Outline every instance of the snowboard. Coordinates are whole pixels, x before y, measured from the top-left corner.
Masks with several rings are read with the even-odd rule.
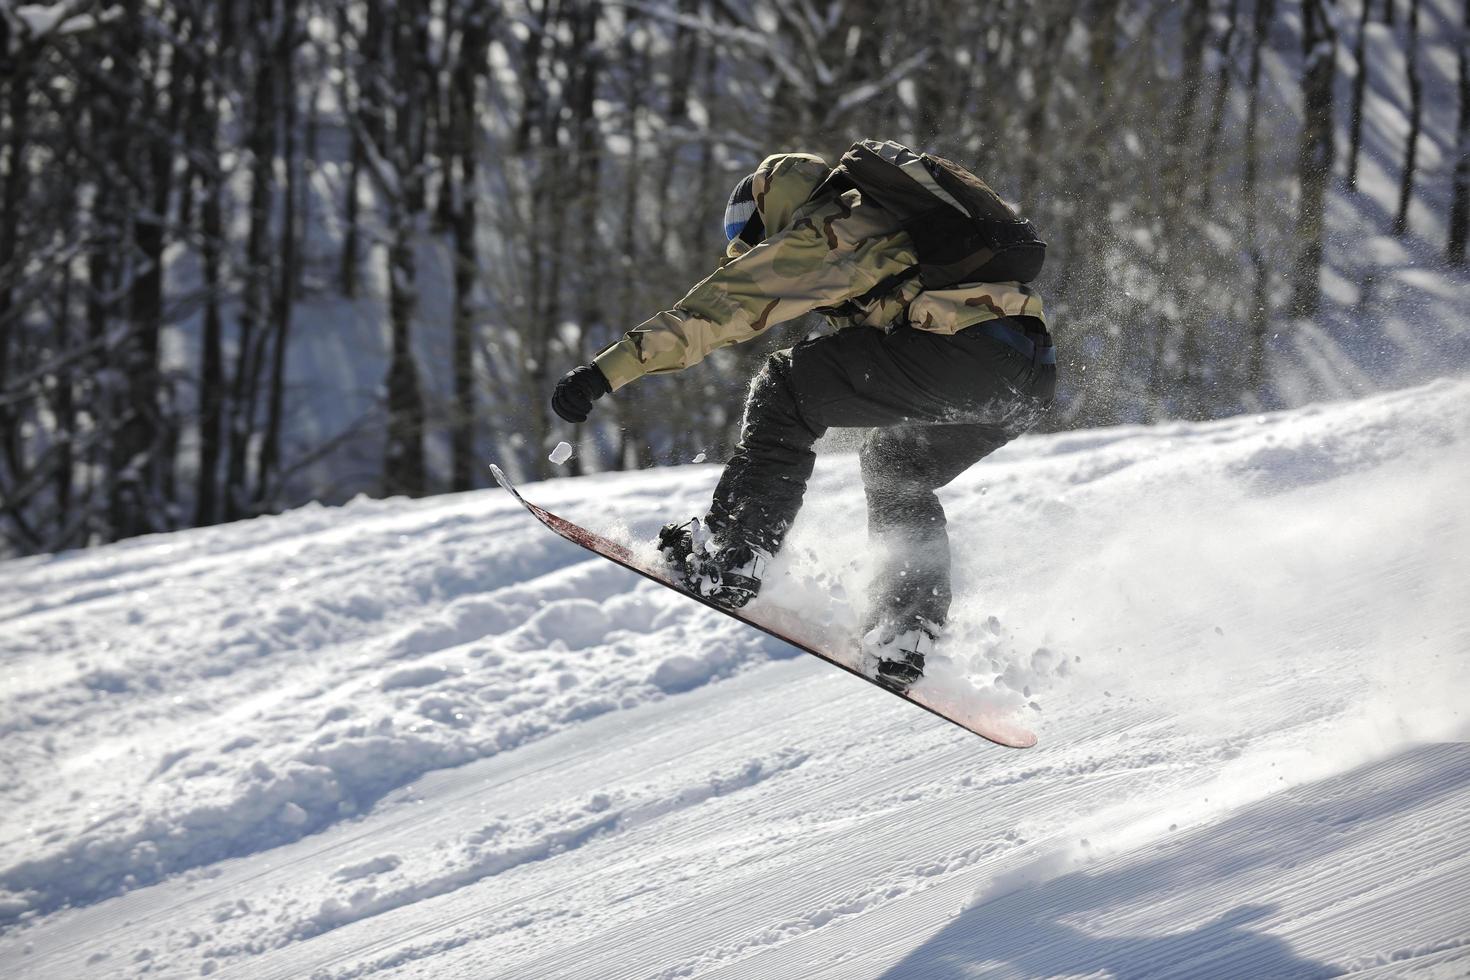
[[[788,644],[864,680],[880,690],[907,701],[978,736],[1005,747],[1028,748],[1036,744],[1036,735],[986,704],[972,691],[955,692],[921,682],[906,691],[893,690],[865,672],[857,637],[832,635],[830,631],[806,623],[791,611],[761,603],[755,609],[729,609],[683,587],[670,578],[661,560],[645,561],[627,547],[569,521],[526,500],[497,465],[489,465],[497,482],[537,520],[565,539],[661,585]]]

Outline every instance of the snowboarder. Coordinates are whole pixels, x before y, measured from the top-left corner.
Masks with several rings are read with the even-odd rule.
[[[891,142],[862,141],[834,168],[815,154],[772,154],[733,188],[724,217],[728,249],[720,267],[674,306],[641,324],[559,381],[551,403],[568,422],[585,422],[594,401],[644,375],[688,369],[717,348],[753,338],[772,326],[817,311],[837,329],[771,355],[750,386],[739,442],[719,481],[706,517],[663,527],[659,547],[690,589],[733,608],[756,597],[763,575],[798,513],[815,460],[813,444],[830,427],[867,427],[860,458],[871,540],[879,555],[864,622],[864,649],[874,656],[879,679],[901,691],[922,676],[925,658],[946,622],[951,601],[949,552],[944,512],[934,491],[1033,425],[1051,404],[1056,384],[1055,354],[1038,293],[1026,284],[1039,272],[1044,248],[1031,227],[967,170]]]

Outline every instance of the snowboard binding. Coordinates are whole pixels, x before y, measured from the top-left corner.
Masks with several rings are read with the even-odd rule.
[[[871,673],[880,684],[898,693],[904,693],[923,676],[927,655],[932,653],[940,627],[925,620],[921,620],[904,628],[892,623],[881,623],[866,632],[862,640],[863,651],[869,660]]]
[[[683,587],[726,608],[737,609],[744,607],[759,594],[762,578],[772,556],[763,549],[742,541],[725,544],[712,537],[705,523],[696,518],[682,524],[667,523],[659,530],[658,541],[659,551]]]

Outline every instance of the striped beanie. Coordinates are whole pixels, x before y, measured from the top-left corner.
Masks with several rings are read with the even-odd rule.
[[[753,187],[754,173],[744,177],[734,188],[727,202],[724,219],[724,228],[727,240],[733,242],[737,237],[752,247],[766,237],[763,222],[755,205]]]

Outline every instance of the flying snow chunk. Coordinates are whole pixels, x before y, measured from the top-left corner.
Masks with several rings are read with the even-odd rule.
[[[699,452],[693,459],[693,463],[702,463],[706,461],[706,454],[703,452]]]
[[[561,440],[548,457],[549,461],[556,465],[561,465],[567,461],[573,454],[573,450],[569,443]]]

